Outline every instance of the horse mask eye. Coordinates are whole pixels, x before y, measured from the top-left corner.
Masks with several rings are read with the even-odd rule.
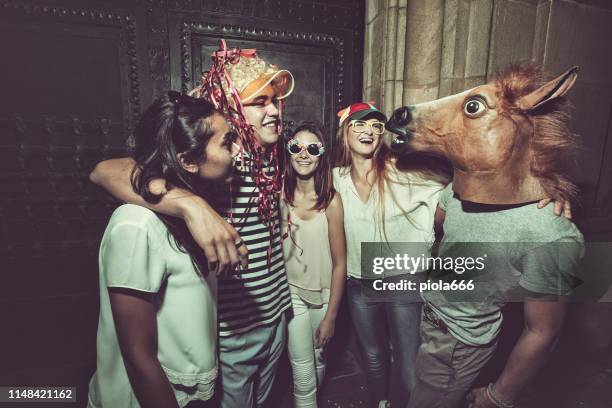
[[[470,118],[476,118],[481,116],[486,111],[487,107],[483,100],[479,98],[471,98],[464,104],[464,113]]]

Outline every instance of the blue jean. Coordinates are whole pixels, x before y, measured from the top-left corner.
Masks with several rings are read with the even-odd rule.
[[[369,393],[371,406],[377,407],[380,400],[390,400],[392,407],[402,407],[406,405],[411,391],[415,384],[414,366],[420,343],[419,331],[421,308],[421,303],[417,302],[414,296],[395,296],[391,299],[383,297],[371,297],[364,289],[362,279],[349,278],[347,285],[348,307],[364,357],[367,384]],[[387,369],[389,362],[389,342],[392,349],[392,362],[389,393],[387,393]]]
[[[216,397],[221,408],[242,408],[261,407],[271,391],[279,360],[284,348],[286,340],[286,319],[284,314],[281,318],[270,324],[254,328],[246,333],[224,337],[219,337],[220,365],[221,376]]]

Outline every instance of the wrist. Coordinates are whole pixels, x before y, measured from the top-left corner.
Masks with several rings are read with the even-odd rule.
[[[487,394],[489,398],[497,407],[502,408],[514,408],[514,397],[509,395],[504,390],[499,387],[497,383],[490,383],[487,388]]]
[[[329,314],[329,313],[325,315],[323,320],[325,320],[331,323],[335,323],[336,319],[336,315],[334,314]]]
[[[186,198],[182,200],[177,200],[179,208],[179,213],[182,219],[194,218],[200,214],[201,214],[202,210],[207,208],[207,204],[205,200],[198,196],[193,195]]]
[[[515,393],[511,392],[506,385],[504,387],[504,383],[498,379],[496,382],[492,383],[492,389],[495,393],[497,395],[504,401],[513,401],[516,397]]]

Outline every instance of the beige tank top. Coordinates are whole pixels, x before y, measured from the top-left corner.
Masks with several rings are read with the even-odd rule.
[[[291,291],[298,294],[302,300],[313,305],[321,305],[329,302],[332,270],[332,261],[328,235],[328,223],[325,211],[321,211],[313,218],[309,220],[302,220],[295,213],[294,209],[282,201],[281,207],[283,222],[282,220],[283,235],[288,232],[288,226],[287,215],[290,214],[291,226],[291,236],[286,237],[283,242],[283,251],[287,275]]]

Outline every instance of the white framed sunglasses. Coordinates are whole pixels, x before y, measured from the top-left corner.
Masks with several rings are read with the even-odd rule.
[[[321,142],[316,143],[312,143],[307,145],[300,144],[300,142],[296,139],[291,139],[287,144],[287,151],[292,155],[300,154],[304,149],[309,155],[314,157],[322,155],[325,153],[325,148],[323,147]]]
[[[385,124],[379,121],[369,122],[361,120],[351,120],[349,123],[350,126],[353,126],[353,130],[358,133],[362,133],[370,129],[372,133],[378,135],[382,135],[385,131]]]

